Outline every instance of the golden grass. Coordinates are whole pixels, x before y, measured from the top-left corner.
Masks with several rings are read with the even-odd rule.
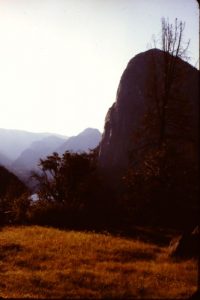
[[[112,235],[87,232],[64,231],[50,228],[35,226],[30,227],[8,227],[3,229],[0,233],[0,297],[19,298],[27,297],[38,298],[133,298],[187,298],[197,289],[197,262],[194,260],[189,260],[182,262],[177,262],[173,261],[168,258],[168,248],[126,238],[112,236]]]

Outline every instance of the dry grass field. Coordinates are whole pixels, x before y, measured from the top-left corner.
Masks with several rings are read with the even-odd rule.
[[[168,257],[168,246],[162,247],[155,244],[145,243],[139,240],[99,233],[67,231],[44,227],[32,226],[30,227],[5,227],[0,232],[0,297],[11,298],[96,298],[161,298],[172,299],[177,298],[186,299],[197,289],[197,264],[196,260],[174,261]]]

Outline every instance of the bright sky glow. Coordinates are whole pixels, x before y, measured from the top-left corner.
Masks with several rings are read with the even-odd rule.
[[[161,17],[168,17],[172,23],[176,17],[186,22],[185,39],[191,38],[190,50],[191,64],[198,66],[199,45],[198,40],[198,34],[199,16],[197,0],[43,0],[0,0],[0,128],[19,129],[37,132],[53,132],[70,136],[78,133],[88,127],[98,128],[103,131],[105,115],[115,99],[117,89],[120,78],[129,60],[135,55],[148,49],[153,34],[159,34],[161,26]]]

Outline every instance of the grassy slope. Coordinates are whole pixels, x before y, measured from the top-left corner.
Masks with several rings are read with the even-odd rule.
[[[197,262],[190,260],[183,262],[175,262],[168,260],[168,247],[160,247],[153,244],[145,243],[135,240],[103,234],[68,231],[63,231],[55,229],[33,226],[31,227],[8,227],[0,231],[0,296],[7,297],[61,298],[62,297],[69,298],[92,297],[90,298],[114,297],[169,298],[186,298],[196,290],[197,282]]]

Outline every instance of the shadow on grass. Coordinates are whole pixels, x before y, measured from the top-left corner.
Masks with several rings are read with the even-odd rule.
[[[149,253],[141,251],[140,250],[134,251],[119,250],[115,252],[116,256],[115,261],[123,262],[123,263],[136,261],[140,260],[145,261],[154,260],[156,257],[156,253]]]
[[[16,255],[16,253],[20,252],[24,249],[23,248],[20,244],[12,243],[7,243],[9,244],[1,245],[0,246],[0,259],[2,259],[2,260],[7,258],[8,256],[12,255]]]
[[[169,245],[172,239],[172,238],[176,237],[181,234],[181,232],[173,229],[164,228],[147,226],[148,225],[142,226],[133,225],[126,227],[127,226],[113,227],[99,227],[97,228],[89,226],[78,227],[74,228],[73,226],[68,227],[64,227],[52,226],[60,230],[69,230],[89,232],[106,234],[107,235],[111,235],[124,238],[136,239],[143,242],[157,245],[158,246],[164,247]]]
[[[110,261],[124,263],[134,262],[139,260],[144,261],[156,260],[157,252],[151,252],[153,251],[146,252],[139,250],[127,250],[121,249],[123,250],[116,250],[111,253],[110,253],[105,250],[99,250],[98,253],[97,260],[102,262],[106,261]]]
[[[51,256],[45,254],[41,254],[39,255],[35,255],[30,258],[32,259],[26,260],[28,259],[23,259],[23,258],[15,262],[15,265],[21,268],[23,268],[28,269],[32,271],[45,270],[47,269],[47,266],[45,264],[41,264],[44,262],[48,262],[48,260],[51,260]]]
[[[173,237],[181,233],[174,230],[168,229],[164,229],[157,227],[154,228],[149,226],[131,226],[130,228],[126,228],[120,229],[119,230],[115,229],[110,231],[112,234],[127,238],[136,239],[143,242],[148,243],[149,243],[164,247],[170,244],[171,241]]]

